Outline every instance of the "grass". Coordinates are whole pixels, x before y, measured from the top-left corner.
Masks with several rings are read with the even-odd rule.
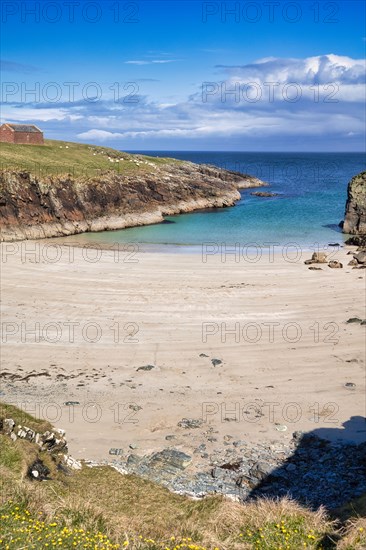
[[[277,501],[263,500],[242,505],[216,496],[200,500],[194,500],[169,492],[165,488],[131,475],[122,475],[111,467],[83,468],[68,475],[57,468],[57,464],[48,453],[39,451],[36,445],[19,439],[14,443],[7,435],[0,435],[0,472],[2,487],[0,509],[0,548],[29,549],[59,548],[96,549],[129,548],[133,550],[297,550],[301,549],[310,550],[360,550],[366,548],[366,519],[359,517],[348,518],[340,527],[321,510],[314,513],[287,499]],[[51,480],[43,482],[29,480],[26,475],[28,467],[38,455],[51,470]],[[4,405],[2,413],[12,413],[16,420],[24,413]],[[28,418],[27,422],[35,427],[40,421]]]
[[[45,145],[27,145],[0,143],[0,170],[16,170],[29,171],[37,176],[53,176],[70,174],[74,177],[87,176],[98,176],[102,171],[111,170],[125,174],[134,173],[141,171],[152,171],[157,166],[168,163],[179,162],[172,159],[151,157],[140,155],[133,155],[110,148],[78,143],[52,140],[45,140]]]

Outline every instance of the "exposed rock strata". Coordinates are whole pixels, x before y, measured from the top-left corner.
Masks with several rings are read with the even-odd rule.
[[[1,240],[10,241],[62,236],[91,231],[111,230],[162,222],[164,216],[193,211],[197,209],[232,206],[240,197],[239,188],[255,187],[266,185],[259,180],[242,174],[204,165],[198,165],[188,162],[173,163],[160,166],[155,172],[139,172],[125,175],[110,171],[89,179],[83,178],[74,179],[70,176],[49,177],[39,178],[28,172],[0,171],[0,218]]]
[[[366,235],[366,172],[362,172],[351,179],[348,185],[348,193],[346,205],[345,218],[343,225],[343,232],[351,234],[362,235]]]

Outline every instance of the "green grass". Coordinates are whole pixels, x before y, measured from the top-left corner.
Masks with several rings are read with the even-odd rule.
[[[86,176],[90,177],[98,175],[107,170],[112,170],[124,174],[135,173],[141,171],[150,171],[155,170],[151,164],[155,166],[179,161],[171,159],[150,157],[141,155],[133,155],[110,148],[70,142],[51,140],[45,140],[45,146],[0,143],[0,170],[17,170],[28,171],[38,176],[48,176],[66,174],[70,174],[74,177]],[[113,163],[108,159],[113,159]]]
[[[200,500],[194,500],[172,493],[160,486],[132,475],[122,475],[111,467],[83,468],[68,475],[57,468],[57,463],[48,452],[40,452],[36,445],[24,440],[12,441],[8,436],[0,434],[0,474],[2,481],[0,508],[0,548],[28,549],[61,548],[91,548],[96,549],[129,548],[133,550],[262,550],[360,550],[366,548],[366,518],[355,517],[347,520],[340,528],[323,511],[313,512],[287,499],[277,501],[263,500],[242,505],[216,496]],[[28,480],[26,473],[29,466],[39,456],[51,471],[51,480],[42,482]],[[24,419],[22,412],[11,406],[3,405],[0,418],[12,416],[16,420]],[[40,429],[47,424],[27,415],[27,425]]]

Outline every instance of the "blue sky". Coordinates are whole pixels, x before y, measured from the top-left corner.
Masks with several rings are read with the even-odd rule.
[[[3,0],[1,7],[2,32],[1,45],[2,72],[1,121],[32,122],[41,127],[48,138],[104,144],[127,150],[171,150],[314,151],[359,151],[365,148],[365,57],[366,38],[364,2],[356,0],[333,2],[267,0],[251,2],[149,1],[135,2],[101,1],[16,2]]]

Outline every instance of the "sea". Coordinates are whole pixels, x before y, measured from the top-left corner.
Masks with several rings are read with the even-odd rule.
[[[303,249],[315,250],[338,243],[342,245],[347,237],[342,233],[339,223],[343,220],[347,195],[347,184],[353,176],[366,169],[366,158],[364,153],[278,153],[171,151],[132,151],[136,153],[159,157],[167,157],[207,164],[256,176],[269,184],[269,188],[259,189],[276,193],[275,197],[263,198],[250,195],[255,189],[241,190],[241,200],[234,207],[207,210],[167,217],[165,223],[114,231],[77,235],[77,241],[84,243],[91,242],[103,245],[137,243],[153,250],[200,251],[203,243],[222,246],[271,247],[282,247],[295,243]]]

